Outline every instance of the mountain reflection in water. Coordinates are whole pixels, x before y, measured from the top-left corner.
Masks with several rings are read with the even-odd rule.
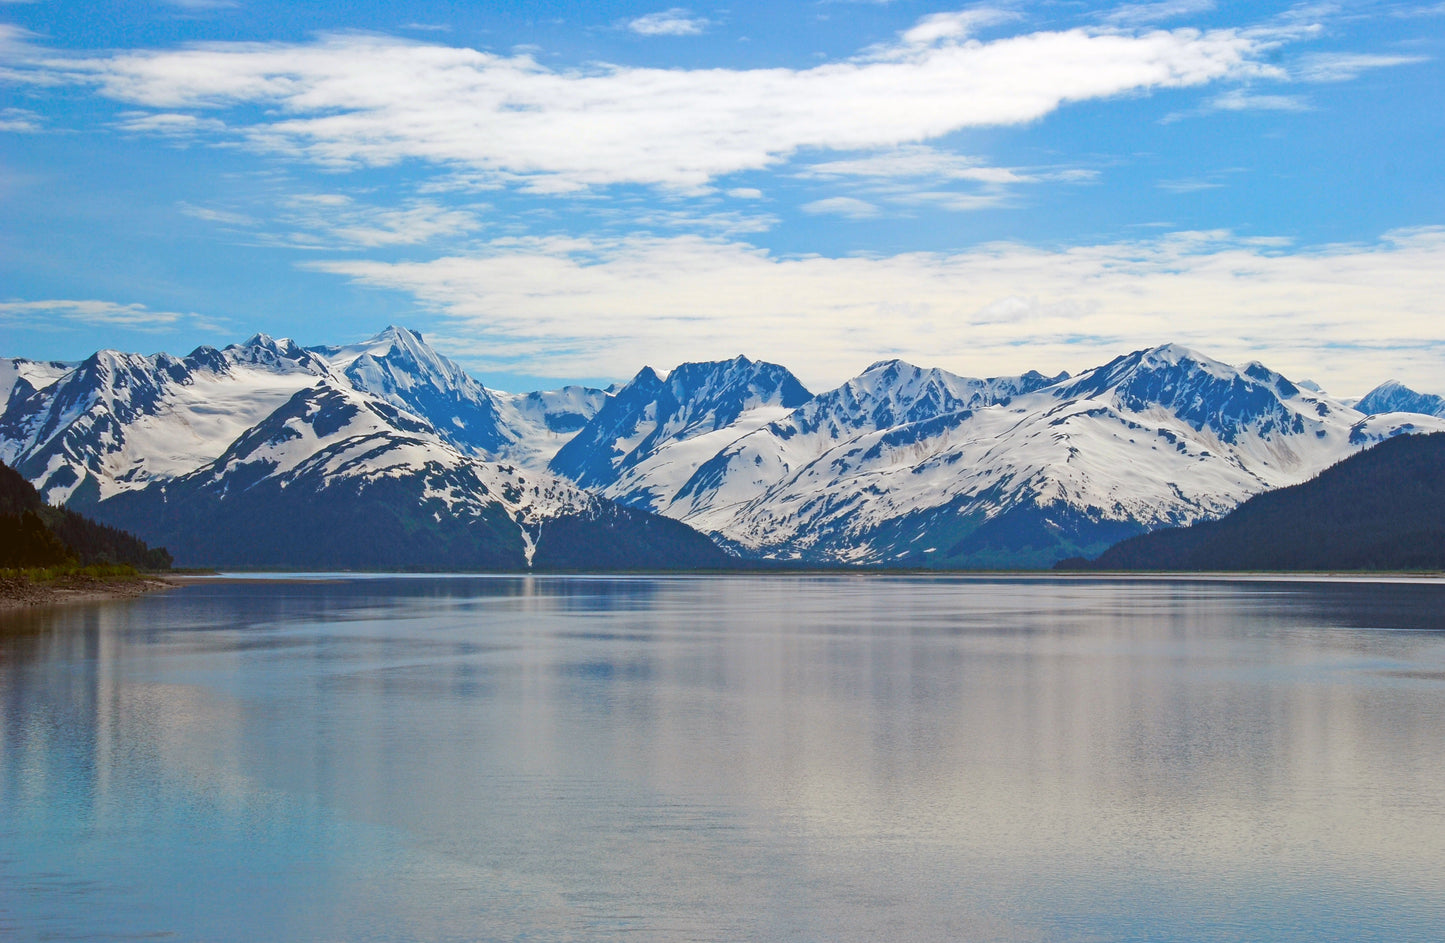
[[[1232,940],[1434,940],[1445,920],[1445,583],[1430,581],[839,577],[349,578],[295,582],[207,582],[132,602],[0,614],[0,930],[6,938],[375,939]]]

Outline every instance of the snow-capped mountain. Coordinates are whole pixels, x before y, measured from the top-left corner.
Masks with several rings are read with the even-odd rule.
[[[258,334],[244,343],[220,350],[205,346],[180,359],[164,354],[145,356],[103,349],[38,389],[23,380],[16,383],[0,417],[0,459],[20,471],[53,504],[79,499],[82,505],[191,470],[222,452],[236,438],[300,389],[329,372],[326,362],[290,342]]]
[[[50,385],[75,368],[76,364],[58,361],[36,361],[25,358],[0,358],[0,404],[7,402],[12,394],[27,395],[33,391]],[[22,383],[26,384],[17,390],[17,386]]]
[[[967,378],[894,360],[879,362],[835,389],[813,397],[784,367],[745,359],[680,365],[664,377],[647,367],[621,388],[504,393],[487,389],[410,330],[393,327],[360,344],[309,348],[260,335],[222,350],[202,347],[182,359],[101,351],[77,365],[0,360],[0,379],[11,388],[0,422],[0,454],[54,501],[66,500],[174,549],[181,560],[300,565],[511,567],[546,559],[554,566],[602,566],[632,543],[650,560],[713,559],[688,540],[698,535],[645,512],[683,521],[739,556],[829,565],[1044,566],[1066,556],[1089,555],[1142,530],[1220,516],[1254,494],[1302,481],[1357,450],[1403,432],[1445,431],[1445,416],[1430,415],[1438,400],[1387,383],[1354,407],[1254,362],[1238,369],[1173,344],[1134,352],[1077,375]],[[233,546],[257,550],[250,557],[227,557]],[[678,551],[669,557],[646,556],[664,545]],[[292,545],[331,554],[295,556]]]
[[[467,456],[445,440],[431,423],[330,374],[297,393],[237,439],[218,458],[185,475],[114,495],[93,507],[100,521],[137,532],[169,548],[178,561],[227,566],[351,567],[385,569],[494,569],[642,566],[718,566],[726,561],[707,539],[680,524],[612,504],[557,478]]]
[[[497,407],[507,437],[496,457],[532,470],[545,470],[557,452],[575,436],[598,412],[607,402],[610,396],[609,391],[577,385],[569,385],[556,390],[519,393],[489,391]]]
[[[1371,417],[1294,384],[1258,363],[1237,369],[1173,344],[1130,354],[1077,376],[969,379],[892,361],[876,364],[853,380],[739,436],[722,429],[711,434],[733,441],[693,466],[696,470],[675,490],[625,490],[605,481],[603,492],[683,520],[744,555],[808,561],[935,566],[1037,566],[1069,555],[1094,553],[1125,536],[1154,527],[1221,515],[1255,493],[1303,480],[1359,448],[1399,432],[1441,428],[1443,424],[1395,414]],[[625,454],[634,434],[624,427],[615,453]],[[592,444],[594,454],[606,454],[604,442]]]
[[[502,427],[497,407],[489,392],[454,362],[435,352],[417,332],[392,325],[362,344],[310,348],[350,381],[352,388],[368,393],[429,420],[443,438],[463,451],[494,456],[509,439]]]
[[[1367,414],[1390,413],[1414,413],[1445,418],[1445,397],[1434,394],[1419,393],[1393,379],[1375,388],[1354,404],[1356,409]]]
[[[543,470],[554,455],[601,407],[608,397],[605,391],[572,385],[559,390],[514,394],[487,389],[458,364],[435,351],[419,333],[403,327],[391,326],[359,345],[310,347],[350,381],[353,388],[379,397],[428,420],[442,438],[465,453],[496,460],[504,460],[532,469]]]
[[[578,483],[627,504],[657,510],[664,506],[701,463],[746,433],[787,414],[812,396],[783,366],[751,361],[741,356],[729,361],[682,364],[664,379],[646,367],[604,404],[586,425],[558,452],[548,467]]]
[[[52,503],[73,502],[84,505],[186,473],[215,458],[237,438],[297,392],[325,376],[425,419],[442,439],[467,455],[511,462],[540,472],[564,442],[600,408],[608,394],[580,387],[517,395],[487,390],[458,365],[435,352],[415,331],[392,327],[357,345],[302,349],[292,341],[260,334],[223,350],[203,346],[180,359],[164,354],[147,356],[102,350],[79,364],[46,363],[17,359],[0,361],[0,378],[11,390],[0,413],[0,459],[20,470]]]

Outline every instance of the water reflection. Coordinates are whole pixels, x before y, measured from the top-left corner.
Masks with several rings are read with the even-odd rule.
[[[880,578],[841,577],[381,579],[207,584],[130,603],[0,615],[0,930],[22,938],[170,933],[184,939],[775,939],[1432,939],[1445,921],[1445,781],[1445,584],[1284,581]]]

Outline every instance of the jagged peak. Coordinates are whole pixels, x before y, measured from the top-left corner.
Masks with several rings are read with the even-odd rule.
[[[367,346],[387,344],[411,350],[424,350],[431,353],[435,353],[433,348],[425,341],[421,333],[413,329],[393,324],[386,326],[383,330],[362,345]]]
[[[744,355],[740,354],[730,359],[707,361],[688,361],[679,364],[666,374],[665,379],[669,381],[683,376],[694,375],[706,376],[715,375],[725,375],[758,367],[775,367],[776,365],[751,360]]]
[[[865,375],[892,369],[896,371],[906,370],[916,372],[922,372],[923,368],[898,358],[888,358],[876,361],[865,368],[861,375]]]
[[[1445,415],[1445,398],[1435,394],[1422,393],[1392,378],[1376,387],[1355,403],[1354,408],[1366,414],[1376,414],[1392,412],[1418,413],[1439,416]]]
[[[639,385],[659,385],[663,382],[661,377],[655,369],[650,366],[643,366],[629,381],[616,389],[618,393]]]
[[[1218,362],[1192,348],[1177,342],[1168,342],[1140,351],[1144,359],[1157,362],[1179,363],[1184,361],[1205,362],[1209,363]]]
[[[1400,392],[1418,395],[1418,392],[1400,381],[1392,378],[1381,383],[1368,393],[1362,399],[1373,395]]]

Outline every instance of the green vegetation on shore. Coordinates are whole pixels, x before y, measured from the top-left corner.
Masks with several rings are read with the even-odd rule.
[[[69,509],[47,505],[32,485],[13,469],[0,462],[0,571],[56,571],[79,577],[92,575],[101,579],[125,579],[121,574],[103,576],[88,571],[115,568],[128,570],[165,571],[171,569],[171,555],[163,548],[153,548],[130,533],[98,523]]]
[[[39,584],[63,582],[87,582],[92,581],[115,582],[137,580],[147,578],[147,574],[130,565],[118,564],[100,564],[82,565],[71,562],[57,565],[41,567],[0,568],[0,580],[22,580]]]

